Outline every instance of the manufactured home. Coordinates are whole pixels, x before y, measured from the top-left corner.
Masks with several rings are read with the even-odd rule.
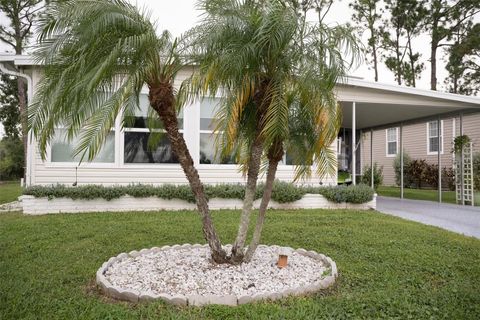
[[[479,128],[480,124],[473,114],[480,111],[480,98],[371,82],[356,78],[348,78],[346,82],[336,86],[336,93],[343,116],[343,124],[337,141],[331,147],[338,152],[338,168],[361,175],[362,168],[378,161],[387,168],[390,164],[384,159],[390,159],[399,151],[401,139],[413,157],[413,147],[424,148],[429,156],[440,161],[442,167],[452,165],[447,138],[458,135],[468,127]],[[40,157],[34,138],[29,137],[26,167],[26,185],[73,184],[99,184],[108,185],[137,183],[152,184],[174,183],[182,184],[187,182],[166,138],[152,151],[147,148],[148,132],[144,119],[148,106],[147,89],[140,96],[141,105],[133,125],[122,130],[119,117],[102,150],[93,162],[80,164],[72,154],[75,141],[65,141],[63,128],[58,128],[56,137],[51,141],[45,161]],[[216,99],[206,98],[185,106],[179,120],[182,132],[203,182],[209,184],[244,182],[244,178],[233,161],[219,161],[215,156],[215,133],[211,130]],[[35,94],[35,87],[42,75],[42,68],[30,56],[0,55],[0,72],[23,77],[27,80],[30,100]],[[294,169],[287,154],[278,169],[277,178],[284,181],[293,181]],[[337,183],[337,176],[315,177],[301,183],[331,185]],[[177,75],[176,86],[191,74],[192,68],[187,66]],[[438,157],[438,132],[443,143],[440,149],[441,157]],[[387,183],[392,182],[392,172],[385,170]],[[407,132],[409,126],[419,129]],[[441,122],[441,130],[436,126]],[[402,131],[405,136],[402,140]]]

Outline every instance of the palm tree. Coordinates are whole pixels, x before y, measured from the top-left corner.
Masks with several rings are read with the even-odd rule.
[[[212,222],[204,189],[177,123],[177,114],[185,101],[182,88],[177,93],[173,86],[174,77],[184,64],[179,54],[177,41],[172,41],[167,31],[158,36],[147,12],[142,12],[124,0],[75,0],[49,6],[47,17],[40,21],[39,45],[34,55],[45,65],[44,76],[38,85],[38,93],[29,113],[29,126],[38,140],[40,152],[45,156],[46,147],[59,125],[68,129],[68,139],[80,135],[80,141],[75,152],[91,161],[101,148],[118,115],[123,114],[126,120],[138,107],[141,88],[146,84],[149,90],[150,116],[160,120],[168,138],[195,196],[197,207],[202,219],[204,236],[210,246],[213,260],[218,263],[226,262],[227,258]]]
[[[293,155],[303,164],[297,167],[298,176],[310,173],[311,164],[316,164],[318,174],[324,175],[334,169],[335,157],[328,147],[336,137],[339,124],[338,110],[333,90],[336,83],[341,80],[349,63],[343,57],[349,54],[356,59],[358,50],[356,39],[349,28],[339,27],[330,28],[322,23],[310,24],[305,21],[308,8],[304,8],[296,1],[268,0],[264,1],[246,0],[206,0],[201,2],[201,7],[206,13],[202,23],[190,33],[199,68],[191,83],[203,93],[215,94],[219,89],[226,93],[217,114],[218,122],[217,131],[223,132],[222,139],[219,144],[225,156],[235,149],[247,175],[245,197],[237,236],[232,248],[231,263],[238,263],[251,258],[259,241],[266,210],[270,199],[277,166],[283,156],[285,147],[300,153]],[[244,249],[263,153],[268,157],[267,180],[254,237],[246,254]],[[295,126],[295,120],[305,127]]]

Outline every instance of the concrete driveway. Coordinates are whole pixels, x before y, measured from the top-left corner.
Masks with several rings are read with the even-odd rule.
[[[385,197],[377,197],[377,210],[384,213],[389,214],[410,220],[439,227],[448,230],[469,236],[472,236],[480,239],[480,207],[463,206],[451,204],[440,204],[435,202],[415,200],[404,199]]]

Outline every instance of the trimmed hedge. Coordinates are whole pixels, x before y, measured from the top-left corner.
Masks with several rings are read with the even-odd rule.
[[[344,186],[322,187],[316,187],[304,188],[306,191],[306,193],[320,194],[328,200],[332,202],[339,203],[347,203],[360,204],[368,202],[372,200],[374,195],[374,191],[369,186],[362,184],[357,185]]]
[[[171,185],[167,184],[159,186],[136,184],[125,186],[115,186],[87,185],[72,187],[63,185],[41,186],[34,186],[24,189],[23,194],[33,196],[39,198],[49,198],[94,199],[99,198],[107,200],[116,199],[128,195],[136,198],[155,197],[166,199],[180,199],[194,204],[195,199],[188,185]],[[330,201],[338,203],[344,202],[353,203],[364,203],[372,200],[374,192],[370,187],[363,185],[352,186],[316,187],[298,187],[290,183],[276,181],[272,193],[272,200],[281,203],[287,203],[299,200],[307,193],[321,194]],[[244,199],[245,189],[244,185],[238,184],[220,184],[218,185],[205,185],[205,191],[208,198]],[[264,185],[259,183],[255,198],[258,199],[262,197]]]

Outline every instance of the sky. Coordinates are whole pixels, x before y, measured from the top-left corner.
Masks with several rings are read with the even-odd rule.
[[[152,17],[157,23],[158,29],[158,33],[166,29],[170,31],[173,36],[178,36],[199,22],[201,11],[197,10],[196,6],[197,0],[127,0],[139,7],[144,7],[151,12]],[[414,49],[422,54],[421,58],[424,62],[426,67],[417,83],[417,88],[429,89],[430,85],[430,69],[428,60],[429,54],[429,39],[428,35],[423,35],[414,40]],[[352,0],[337,0],[333,5],[326,18],[326,22],[333,25],[351,22],[351,17],[353,12],[348,5]],[[349,73],[350,75],[359,77],[373,81],[374,77],[373,70],[364,62],[355,69],[351,69]],[[443,81],[447,74],[444,68],[444,55],[441,50],[437,55],[437,77],[439,80],[438,86],[439,90],[445,91],[445,87]],[[379,82],[395,84],[394,75],[380,61],[379,70]],[[2,43],[0,43],[0,52],[11,51]],[[368,33],[366,32],[362,38],[363,43],[367,43]],[[4,16],[0,14],[0,23],[4,24],[5,20]]]
[[[130,2],[140,7],[145,7],[151,12],[152,16],[157,22],[158,28],[158,33],[167,28],[171,32],[173,36],[178,36],[199,22],[199,15],[202,13],[196,9],[197,0],[130,0]],[[416,50],[421,53],[426,67],[422,74],[421,79],[417,81],[417,88],[430,89],[430,71],[428,59],[429,55],[429,40],[428,35],[423,35],[414,41],[414,45]],[[333,25],[338,24],[351,23],[351,18],[353,11],[349,7],[350,0],[344,0],[342,1],[335,1],[326,18],[326,22]],[[369,66],[364,62],[354,70],[350,70],[350,75],[359,77],[373,81],[374,77],[373,69],[369,69]],[[395,84],[394,76],[381,61],[379,69],[379,82],[386,83]],[[437,78],[439,79],[438,90],[444,90],[443,79],[447,74],[444,70],[443,53],[439,52],[437,58],[439,65],[437,68]],[[368,35],[366,32],[361,41],[367,42]]]

